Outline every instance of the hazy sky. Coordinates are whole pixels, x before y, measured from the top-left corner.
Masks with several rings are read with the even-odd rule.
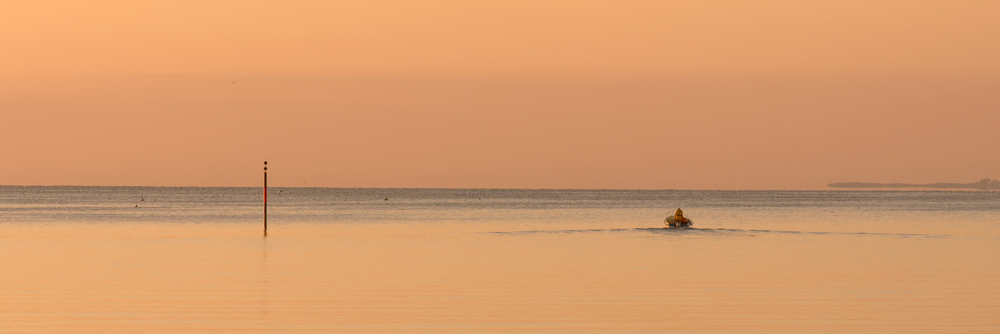
[[[258,186],[263,159],[269,161],[269,183],[275,186],[728,189],[824,189],[829,182],[967,182],[1000,176],[1000,1],[168,1],[7,1],[0,2],[0,136],[5,144],[0,184],[49,185]]]

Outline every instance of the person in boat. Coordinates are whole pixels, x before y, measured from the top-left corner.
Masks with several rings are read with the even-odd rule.
[[[669,215],[665,221],[667,227],[683,227],[688,226],[692,223],[690,220],[683,216],[683,212],[679,207],[672,217]]]

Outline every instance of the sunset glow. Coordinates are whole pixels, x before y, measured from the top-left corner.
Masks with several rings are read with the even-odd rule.
[[[884,2],[714,1],[515,1],[493,2],[441,1],[402,2],[252,1],[90,2],[6,1],[0,7],[0,106],[3,116],[0,139],[8,143],[0,184],[49,185],[256,186],[259,161],[271,160],[274,186],[711,189],[823,189],[829,182],[972,182],[986,177],[999,178],[1000,156],[989,152],[1000,117],[1000,40],[997,3],[913,1]]]

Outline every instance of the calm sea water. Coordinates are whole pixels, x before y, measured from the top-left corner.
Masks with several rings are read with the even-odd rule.
[[[0,251],[5,256],[0,271],[0,332],[23,333],[101,332],[457,332],[555,332],[578,333],[629,332],[698,333],[1000,333],[1000,197],[999,192],[563,190],[269,188],[268,237],[262,237],[262,194],[259,188],[80,187],[0,186]],[[663,219],[679,206],[696,222],[692,230],[661,229]]]

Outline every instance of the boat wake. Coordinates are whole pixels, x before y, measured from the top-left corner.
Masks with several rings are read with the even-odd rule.
[[[900,237],[907,238],[911,237],[926,238],[944,238],[950,235],[932,234],[894,233],[866,232],[835,232],[813,231],[800,231],[753,229],[713,228],[698,228],[690,227],[688,228],[629,228],[607,229],[583,229],[561,230],[538,230],[516,231],[503,231],[487,232],[493,234],[525,235],[532,234],[566,234],[589,233],[618,233],[641,232],[663,235],[690,236],[700,235],[707,236],[715,235],[720,236],[748,236],[772,234],[777,235],[781,234],[798,235],[841,235],[864,236]]]

